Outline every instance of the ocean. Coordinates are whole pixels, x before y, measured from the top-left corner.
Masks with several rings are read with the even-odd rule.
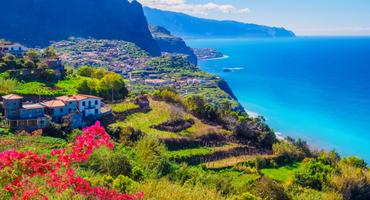
[[[277,132],[287,136],[304,139],[314,148],[323,148],[329,150],[335,150],[343,156],[355,155],[363,158],[370,164],[370,37],[296,37],[298,38],[264,39],[205,39],[187,40],[188,45],[192,47],[216,49],[227,55],[224,59],[202,60],[199,64],[203,70],[223,77],[228,83],[245,109],[252,113],[256,113],[265,117],[269,125]],[[224,68],[233,68],[232,72],[225,72]]]

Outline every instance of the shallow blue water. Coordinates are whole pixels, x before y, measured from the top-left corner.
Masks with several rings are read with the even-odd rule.
[[[227,80],[239,100],[246,109],[257,113],[266,117],[270,126],[276,131],[291,136],[307,140],[315,148],[335,149],[344,156],[353,155],[360,156],[370,163],[370,37],[299,37],[284,39],[244,39],[222,40],[191,40],[186,42],[192,47],[208,47],[218,49],[229,57],[225,59],[208,60],[200,62],[201,69],[219,75]],[[223,68],[243,68],[232,72],[224,72]]]

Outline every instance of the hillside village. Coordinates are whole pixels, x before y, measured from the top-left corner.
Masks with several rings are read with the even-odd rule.
[[[19,44],[4,41],[0,47],[0,91],[1,99],[0,114],[0,156],[4,152],[19,153],[20,161],[30,163],[38,170],[29,172],[32,177],[26,180],[38,189],[32,194],[65,199],[73,197],[84,199],[116,199],[121,195],[135,199],[166,199],[256,200],[269,199],[289,200],[302,199],[335,200],[366,199],[370,193],[370,175],[365,161],[355,157],[342,158],[334,151],[313,151],[304,140],[290,138],[278,139],[273,130],[266,125],[263,117],[250,117],[240,105],[225,81],[219,77],[205,73],[182,57],[168,54],[157,57],[150,56],[133,44],[120,41],[71,38],[44,49],[29,49]],[[29,176],[17,168],[4,167],[0,161],[0,199],[8,199],[19,193],[7,189],[6,184],[13,186],[12,180]],[[59,186],[60,182],[42,175],[51,169],[61,169],[58,173],[53,172],[51,176],[67,180],[60,191],[50,186],[50,181]],[[30,160],[21,153],[35,151]],[[53,167],[37,168],[41,162],[46,166],[51,163]],[[59,159],[63,160],[56,165],[52,162]],[[69,157],[65,152],[74,155]]]
[[[180,56],[174,56],[167,54],[162,56],[162,58],[153,58],[140,49],[134,44],[122,41],[97,40],[93,39],[72,38],[69,40],[63,41],[53,44],[61,59],[67,66],[77,67],[86,65],[96,67],[103,67],[122,76],[129,81],[128,86],[133,93],[139,93],[143,90],[147,90],[152,91],[159,88],[173,88],[183,96],[205,92],[213,91],[214,94],[220,96],[232,105],[236,110],[242,107],[224,91],[231,92],[227,85],[223,84],[222,79],[219,77],[201,72],[196,66],[193,66]],[[226,86],[225,91],[219,90],[220,86]],[[213,101],[219,100],[216,98],[212,98]]]

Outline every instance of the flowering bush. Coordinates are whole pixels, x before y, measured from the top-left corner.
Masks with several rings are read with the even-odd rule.
[[[88,181],[77,175],[73,167],[73,164],[87,161],[93,150],[105,146],[109,148],[114,148],[109,136],[105,131],[98,121],[95,125],[85,128],[82,135],[77,137],[75,142],[69,144],[66,148],[53,150],[51,155],[40,155],[36,153],[28,151],[24,152],[20,152],[15,149],[10,150],[0,153],[0,186],[12,195],[14,199],[49,199],[40,191],[50,191],[54,193],[62,193],[66,191],[72,191],[73,195],[80,195],[95,199],[103,200],[107,199],[122,200],[127,200],[142,199],[143,193],[133,194],[123,194],[116,191],[99,186],[93,187]],[[43,188],[39,189],[41,181]]]

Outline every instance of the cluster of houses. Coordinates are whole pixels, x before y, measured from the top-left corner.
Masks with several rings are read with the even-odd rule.
[[[39,129],[43,129],[49,127],[51,122],[58,123],[64,123],[66,119],[70,128],[80,128],[85,126],[89,120],[94,120],[101,116],[103,103],[101,98],[95,96],[79,94],[73,95],[61,96],[49,101],[34,103],[25,101],[24,97],[14,94],[9,94],[2,97],[3,101],[2,104],[2,108],[4,112],[5,123],[7,128],[14,130],[26,130],[31,131]]]
[[[53,58],[44,58],[44,59],[40,61],[46,68],[31,68],[13,69],[7,70],[9,73],[11,77],[16,77],[22,79],[22,78],[33,77],[38,77],[42,76],[45,72],[46,69],[51,70],[53,70],[55,77],[55,79],[60,80],[64,78],[65,72],[65,68],[61,60],[57,57]],[[23,57],[28,49],[24,46],[20,44],[12,42],[0,40],[0,58],[6,55],[7,54],[11,54],[18,57]]]

